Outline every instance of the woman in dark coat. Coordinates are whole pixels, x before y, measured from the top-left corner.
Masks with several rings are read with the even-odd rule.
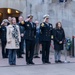
[[[59,23],[56,23],[56,28],[54,30],[54,43],[55,55],[55,63],[62,63],[61,59],[60,61],[61,54],[61,50],[63,50],[64,46],[65,35],[64,30],[62,27],[61,22],[57,22]]]

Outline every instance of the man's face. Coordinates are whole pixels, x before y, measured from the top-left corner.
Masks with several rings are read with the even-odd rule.
[[[8,17],[8,19],[10,22],[12,18],[10,17]]]
[[[32,22],[33,21],[33,17],[32,19],[31,17],[29,21]]]
[[[35,21],[37,27],[39,24],[39,22],[37,21]]]
[[[49,22],[49,18],[46,18],[46,20],[44,20],[48,23]]]
[[[12,23],[15,24],[16,24],[16,20],[17,19],[13,18]]]
[[[9,24],[6,22],[3,24],[6,26]]]
[[[20,22],[24,21],[23,17],[19,17],[19,22]]]

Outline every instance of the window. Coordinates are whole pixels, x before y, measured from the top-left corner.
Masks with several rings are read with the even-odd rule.
[[[67,0],[59,0],[59,2],[67,2]]]

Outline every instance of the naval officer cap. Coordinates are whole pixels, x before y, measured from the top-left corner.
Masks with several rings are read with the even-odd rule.
[[[33,14],[32,16],[31,14],[26,17],[28,18],[33,18]]]
[[[43,19],[48,18],[49,18],[49,15],[47,14],[43,16]]]
[[[5,22],[7,23],[10,22],[6,19],[5,19],[1,22]]]

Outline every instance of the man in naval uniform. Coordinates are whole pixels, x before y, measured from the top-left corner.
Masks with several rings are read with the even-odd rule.
[[[35,43],[36,33],[36,25],[33,21],[33,16],[32,15],[28,15],[28,19],[29,19],[26,23],[25,27],[24,25],[25,29],[25,35],[26,49],[26,60],[27,64],[34,64],[33,60],[34,52]]]
[[[43,64],[47,63],[50,64],[49,57],[49,53],[51,41],[51,39],[53,27],[51,23],[49,23],[49,15],[44,15],[43,19],[44,17],[44,21],[40,24],[40,31],[41,29],[40,34],[40,41],[42,44],[42,60]]]

